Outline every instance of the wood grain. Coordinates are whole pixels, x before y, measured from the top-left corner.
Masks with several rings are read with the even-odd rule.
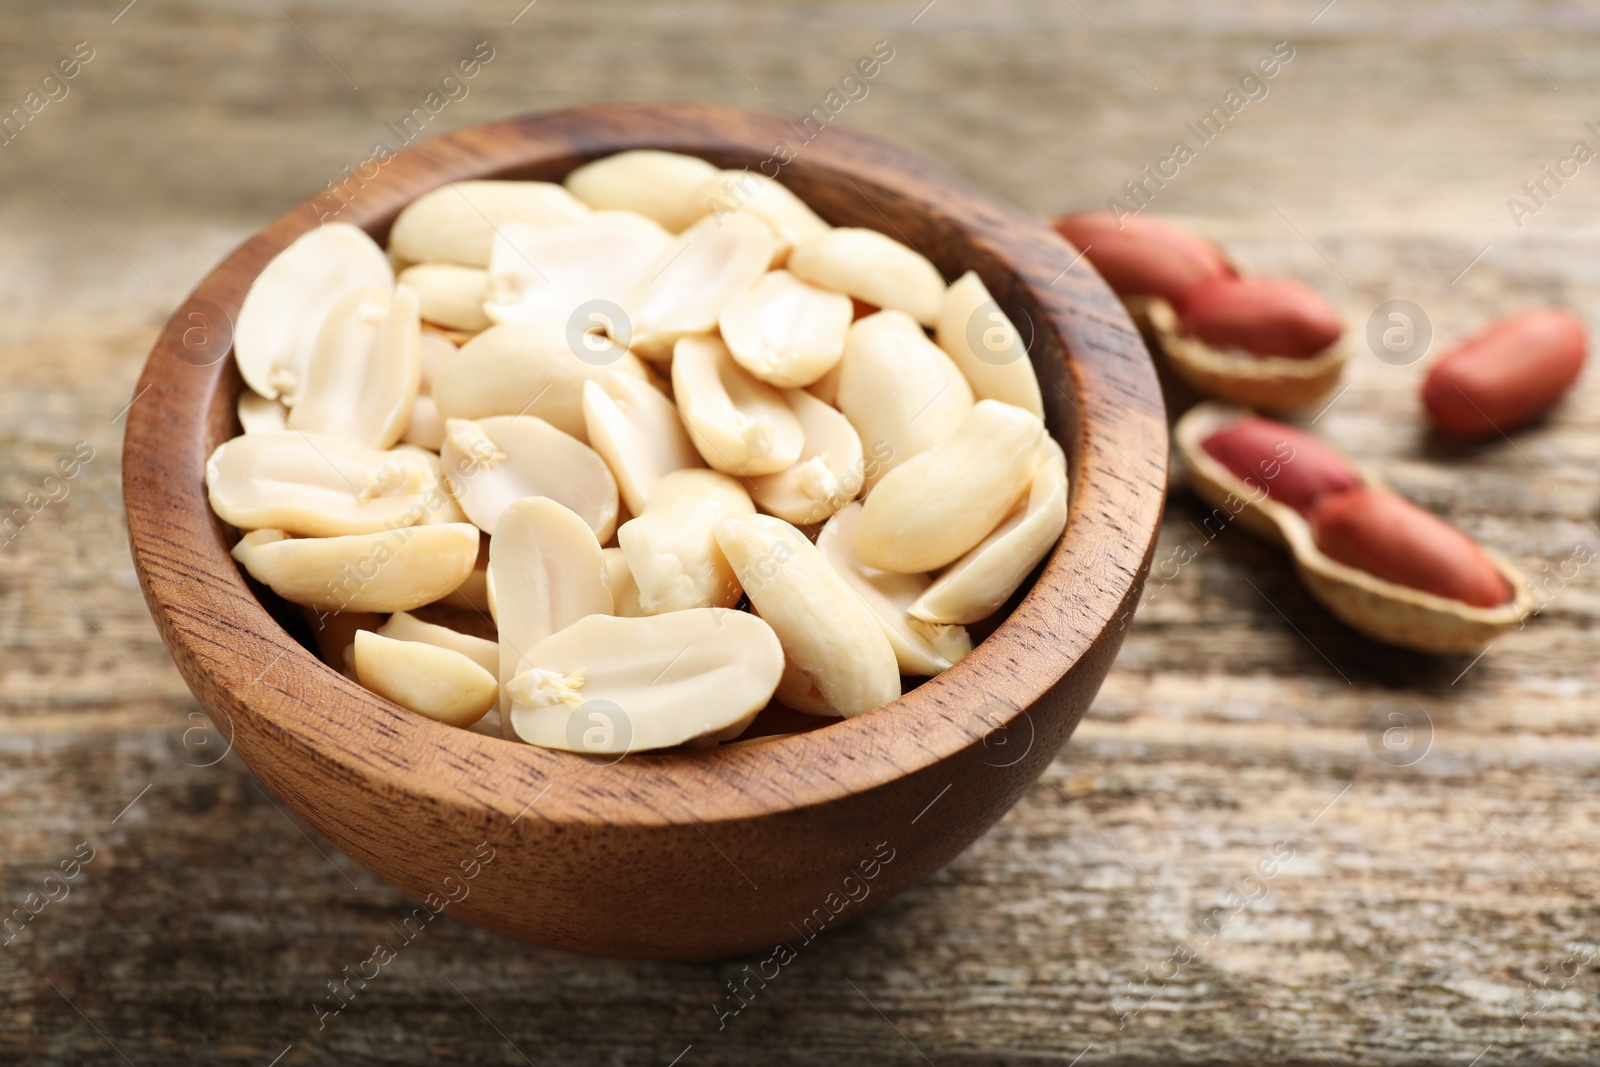
[[[1150,587],[1099,699],[1061,756],[1018,806],[948,867],[864,920],[818,940],[721,1031],[711,1007],[743,964],[621,963],[531,949],[447,918],[431,925],[354,1005],[319,1031],[311,1000],[408,912],[403,898],[273,808],[235,754],[206,769],[178,758],[189,699],[139,596],[119,515],[120,412],[158,328],[212,263],[335,175],[448,64],[491,36],[500,54],[441,127],[602,99],[704,100],[803,112],[877,39],[892,40],[898,56],[837,125],[888,138],[1041,216],[1100,204],[1277,39],[1293,39],[1298,57],[1156,204],[1223,243],[1250,268],[1296,275],[1326,292],[1358,332],[1381,301],[1405,297],[1426,308],[1443,343],[1511,310],[1558,301],[1594,319],[1600,184],[1587,168],[1519,231],[1504,201],[1581,136],[1600,88],[1600,27],[1591,9],[1545,3],[1393,4],[1292,2],[1005,4],[887,4],[737,5],[709,0],[571,5],[486,2],[279,7],[362,87],[354,91],[272,6],[141,0],[112,27],[107,6],[82,0],[12,11],[0,24],[0,91],[13,103],[72,42],[89,36],[102,51],[62,102],[1,155],[0,499],[19,500],[81,439],[100,449],[71,490],[0,553],[0,889],[13,907],[83,839],[104,847],[71,892],[0,953],[0,1060],[69,1065],[134,1063],[526,1063],[767,1063],[932,1062],[943,1064],[1423,1064],[1588,1063],[1600,1029],[1596,974],[1552,977],[1596,933],[1599,584],[1586,566],[1530,625],[1472,664],[1402,654],[1355,638],[1305,596],[1282,554],[1233,531],[1207,540],[1202,506],[1184,491],[1171,497],[1155,565],[1186,544],[1197,558]],[[1502,443],[1458,450],[1424,436],[1414,394],[1423,370],[1373,360],[1357,340],[1347,392],[1312,428],[1536,575],[1598,537],[1594,375],[1545,423]],[[1299,856],[1166,992],[1118,1030],[1127,990],[1278,840]],[[1413,698],[1434,718],[1434,748],[1411,769],[1377,763],[1365,735],[1375,705]],[[126,261],[43,180],[51,179],[126,256]]]

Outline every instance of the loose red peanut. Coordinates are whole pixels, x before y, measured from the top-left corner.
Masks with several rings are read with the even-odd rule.
[[[1340,456],[1312,436],[1283,423],[1257,417],[1245,417],[1208,436],[1201,444],[1205,451],[1253,489],[1305,514],[1321,496],[1357,488],[1361,480]]]
[[[1530,421],[1548,410],[1578,377],[1586,357],[1586,337],[1582,321],[1571,312],[1555,309],[1539,309],[1502,319],[1447,353],[1433,366],[1422,387],[1422,398],[1430,421],[1444,433],[1467,438],[1488,437]]]
[[[1119,220],[1109,212],[1089,211],[1061,217],[1054,224],[1060,235],[1078,248],[1119,296],[1150,295],[1176,303],[1187,290],[1212,277],[1231,276],[1235,273],[1217,247],[1199,237],[1164,222],[1141,216],[1130,216]]]
[[[1395,583],[1484,609],[1500,605],[1513,598],[1513,587],[1474,541],[1444,521],[1395,494],[1364,487],[1322,496],[1311,510],[1310,521],[1317,547],[1330,558]]]
[[[1336,311],[1323,296],[1301,283],[1286,278],[1221,276],[1208,279],[1185,292],[1175,305],[1185,330],[1212,347],[1235,347],[1255,355],[1306,358],[1321,353],[1340,338],[1343,327]]]

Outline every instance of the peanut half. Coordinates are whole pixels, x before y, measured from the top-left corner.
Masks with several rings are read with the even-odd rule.
[[[753,475],[776,473],[792,465],[799,457],[805,440],[801,425],[780,391],[750,375],[734,362],[722,341],[714,337],[686,337],[677,343],[671,369],[673,389],[681,417],[697,450],[710,467],[728,474]]]
[[[584,382],[583,407],[589,443],[605,460],[616,479],[623,502],[633,515],[643,514],[649,494],[662,477],[676,470],[705,466],[681,420],[676,405],[647,381],[624,374],[612,373],[601,382]]]
[[[700,158],[656,150],[629,150],[592,161],[573,170],[565,180],[565,186],[575,196],[593,208],[627,210],[649,218],[673,233],[681,232],[707,213],[699,193],[705,183],[718,177],[717,169]]]
[[[411,418],[420,384],[420,325],[417,296],[404,286],[394,288],[392,298],[381,290],[364,290],[349,294],[326,317],[297,398],[286,419],[289,428],[329,435],[372,448],[387,449],[400,440]]]
[[[447,649],[464,655],[493,675],[498,672],[499,652],[496,642],[460,632],[445,626],[423,621],[405,611],[397,611],[376,631],[379,635],[399,641],[424,643]]]
[[[207,460],[206,483],[211,507],[225,521],[244,530],[274,528],[309,537],[369,533],[418,524],[447,507],[448,498],[433,467],[421,453],[369,449],[336,438],[296,431],[244,435],[221,444]]]
[[[410,266],[400,273],[397,283],[409,288],[417,294],[421,319],[452,329],[472,333],[480,332],[492,325],[484,310],[488,274],[481,268],[445,263],[427,263]]]
[[[482,268],[489,266],[496,231],[512,221],[536,224],[587,214],[590,209],[561,186],[546,182],[476,180],[451,183],[429,192],[408,204],[398,216],[390,232],[390,250],[403,261],[411,263],[451,263]]]
[[[471,524],[451,523],[416,526],[374,533],[302,538],[273,537],[282,531],[257,530],[236,545],[235,556],[251,575],[289,602],[330,611],[388,612],[407,611],[436,601],[462,584],[473,569],[478,553],[478,532]]]
[[[1026,500],[982,541],[940,574],[906,610],[909,615],[930,624],[961,625],[979,622],[997,612],[1056,543],[1063,532],[1068,516],[1068,486],[1066,460],[1060,448],[1052,439],[1045,438],[1045,458],[1036,466]]]
[[[951,357],[971,385],[976,399],[995,399],[1028,410],[1040,418],[1044,417],[1040,388],[1026,345],[1015,326],[999,307],[975,272],[969,270],[946,290],[937,317],[936,336],[939,346]]]
[[[544,747],[600,754],[616,754],[673,746],[711,735],[736,736],[771,698],[783,670],[783,651],[771,627],[750,613],[702,608],[640,618],[591,615],[539,642],[528,654],[527,666],[506,683],[511,731],[526,742]]]
[[[800,424],[805,440],[796,462],[778,473],[757,476],[749,480],[750,497],[765,511],[797,526],[816,526],[858,496],[865,484],[865,459],[859,437],[850,422],[839,411],[803,390],[786,390],[783,395]]]
[[[432,396],[433,382],[456,353],[456,345],[437,333],[423,332],[419,340],[419,349],[421,373],[418,394],[412,409],[412,415],[401,438],[402,442],[437,452],[444,440],[444,421]]]
[[[490,542],[489,586],[497,591],[495,619],[499,638],[499,679],[502,689],[500,708],[503,717],[510,703],[505,684],[526,667],[528,654],[540,641],[590,615],[611,615],[614,605],[607,581],[607,569],[598,540],[580,517],[550,499],[534,498],[517,502],[505,510]],[[506,736],[511,737],[509,720],[505,722]]]
[[[751,287],[734,296],[722,310],[719,331],[733,358],[754,377],[780,387],[804,387],[813,383],[838,364],[843,355],[846,336],[852,321],[852,305],[849,297],[815,287],[782,269],[764,274]]]
[[[673,241],[672,235],[648,218],[626,211],[597,211],[591,214],[540,226],[509,224],[497,235],[488,275],[487,295],[482,310],[494,322],[524,322],[540,324],[564,337],[573,328],[575,315],[583,331],[597,326],[614,336],[625,349],[628,343],[628,324],[616,321],[616,310],[647,277],[651,266]]]
[[[862,505],[851,503],[828,520],[815,544],[835,571],[844,578],[874,612],[895,653],[902,675],[932,676],[952,666],[972,650],[970,637],[962,626],[929,623],[909,615],[907,609],[927,591],[931,582],[926,575],[898,573],[867,568],[856,558],[852,544]]]
[[[946,285],[937,268],[921,254],[875,230],[841,227],[824,231],[798,244],[790,254],[786,267],[797,276],[822,288],[839,292],[884,309],[893,309],[906,313],[925,327],[935,323]]]
[[[494,326],[466,343],[439,372],[431,393],[443,418],[479,419],[490,416],[535,415],[583,442],[588,439],[582,403],[582,389],[585,381],[602,381],[613,372],[644,378],[647,372],[638,359],[599,334],[585,334],[585,343],[592,337],[598,350],[585,348],[585,359],[574,353],[564,336],[552,336],[545,326],[517,323]]]
[[[623,304],[630,321],[632,350],[645,358],[660,362],[669,359],[679,338],[714,332],[725,304],[765,273],[773,257],[775,239],[770,228],[754,215],[736,214],[721,218],[707,217],[692,225],[664,249],[646,272],[646,278]]]
[[[446,438],[439,458],[451,472],[445,483],[470,520],[491,535],[502,512],[514,503],[529,497],[547,497],[578,513],[600,540],[610,539],[619,513],[616,483],[602,458],[592,449],[535,416],[498,416],[479,420],[449,419],[446,423]]]
[[[885,310],[858,320],[851,326],[838,382],[837,405],[855,427],[863,444],[875,451],[886,451],[888,456],[869,473],[868,486],[899,465],[948,438],[970,412],[974,404],[973,390],[951,357],[930,340],[912,318],[901,311]],[[872,447],[882,442],[883,450]]]
[[[287,429],[286,418],[287,411],[280,401],[269,400],[246,387],[240,394],[236,409],[241,428],[245,434],[270,432],[281,432]]]
[[[613,613],[620,617],[641,617],[648,614],[640,603],[638,586],[629,568],[623,551],[615,546],[602,549],[606,573],[606,584],[613,598]]]
[[[259,395],[292,404],[313,354],[322,320],[350,293],[371,288],[387,293],[394,287],[394,273],[385,254],[365,232],[347,223],[330,223],[302,235],[269,262],[252,284],[241,305],[233,337],[236,362],[246,383]]]
[[[829,229],[829,225],[798,197],[779,182],[751,170],[722,170],[697,188],[694,195],[705,213],[718,217],[734,211],[747,211],[765,221],[777,237],[774,265],[782,265],[795,245],[819,235]]]
[[[982,541],[1011,510],[1030,481],[1045,434],[1041,422],[1023,409],[991,400],[979,401],[948,439],[890,471],[867,496],[854,541],[855,555],[867,566],[906,573],[931,571],[953,562]]]
[[[418,714],[457,727],[469,727],[496,704],[498,688],[494,675],[464,654],[433,644],[394,639],[361,629],[354,636],[354,665],[358,680],[366,688]]]
[[[755,513],[751,499],[736,480],[714,471],[690,469],[667,474],[656,485],[643,512],[618,528],[617,539],[637,589],[641,612],[652,615],[698,607],[732,607],[738,603],[742,590],[712,533],[715,526],[726,518]]]
[[[895,652],[872,610],[800,531],[777,517],[752,515],[727,519],[718,524],[713,534],[758,614],[776,631],[786,659],[809,680],[836,714],[851,718],[898,698],[901,691],[898,663]]]

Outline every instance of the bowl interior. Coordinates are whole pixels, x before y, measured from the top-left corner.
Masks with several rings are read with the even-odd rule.
[[[744,816],[840,798],[937,762],[1027,713],[1071,671],[1080,656],[1130,615],[1154,539],[1165,484],[1166,424],[1149,358],[1125,314],[1097,276],[1044,223],[985,199],[913,155],[834,129],[777,167],[774,144],[795,148],[795,127],[780,116],[706,108],[639,107],[557,113],[458,131],[399,153],[358,184],[314,197],[244,244],[201,285],[168,325],[140,382],[157,390],[127,429],[130,462],[171,449],[162,470],[125,472],[135,552],[148,597],[176,654],[191,657],[217,699],[201,701],[226,716],[241,712],[294,735],[310,759],[352,773],[377,776],[416,796],[514,814],[558,780],[564,787],[549,803],[575,818],[590,817],[603,800],[608,822],[664,818],[656,796],[664,791],[707,818]],[[974,269],[1029,343],[1051,430],[1068,455],[1071,490],[1067,533],[1040,567],[965,660],[868,715],[756,745],[609,759],[517,745],[435,723],[369,693],[318,660],[289,631],[307,634],[296,613],[264,590],[258,598],[227,553],[237,535],[211,514],[203,490],[204,458],[239,431],[234,406],[242,384],[230,356],[205,363],[186,354],[184,334],[196,309],[234,320],[244,293],[265,262],[301,233],[333,218],[358,224],[383,243],[398,210],[423,192],[453,179],[504,178],[557,181],[582,162],[628,148],[661,148],[774,175],[832,224],[880,230],[925,254],[949,280]],[[191,558],[177,572],[155,564],[155,546],[177,536]]]

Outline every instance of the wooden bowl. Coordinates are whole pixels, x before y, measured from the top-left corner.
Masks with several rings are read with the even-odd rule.
[[[947,863],[1018,800],[1069,736],[1105,678],[1137,603],[1164,501],[1168,444],[1162,403],[1148,354],[1119,302],[1091,270],[1062,271],[1076,255],[1045,223],[984,197],[912,154],[836,128],[808,144],[798,123],[778,115],[705,106],[594,106],[460,129],[354,171],[337,196],[325,191],[248,240],[209,275],[167,324],[143,371],[127,421],[123,475],[132,553],[153,618],[189,687],[252,770],[309,823],[358,862],[427,906],[529,942],[602,955],[705,959],[804,941],[873,907]],[[732,748],[608,759],[519,745],[444,726],[399,708],[325,666],[278,622],[283,606],[254,593],[227,552],[238,534],[211,514],[202,482],[207,455],[239,431],[234,406],[242,384],[228,351],[231,323],[256,273],[295,237],[331,218],[360,224],[381,242],[402,205],[447,181],[491,177],[555,180],[595,157],[642,146],[692,154],[724,167],[781,168],[780,179],[832,223],[877,228],[921,250],[951,279],[974,268],[1031,342],[1052,431],[1069,455],[1072,484],[1067,532],[1007,619],[961,663],[884,708],[807,733]]]

